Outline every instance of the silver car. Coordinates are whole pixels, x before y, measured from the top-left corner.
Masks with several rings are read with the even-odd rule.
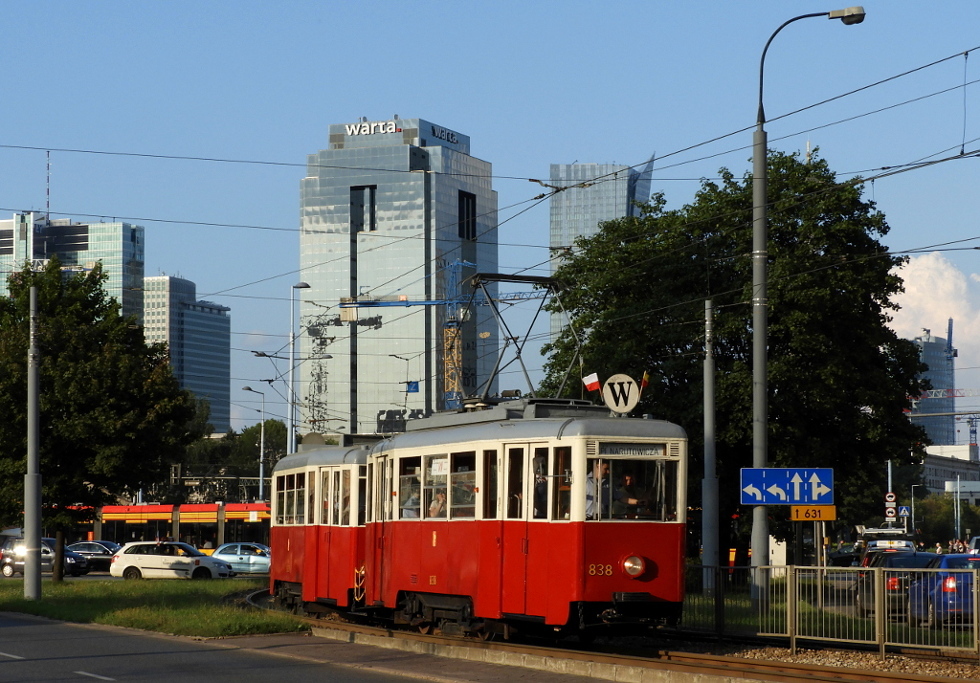
[[[210,556],[230,564],[236,573],[267,574],[270,568],[271,549],[263,544],[251,542],[225,543],[214,550]]]

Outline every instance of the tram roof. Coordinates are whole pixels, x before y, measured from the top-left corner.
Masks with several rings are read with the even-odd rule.
[[[607,438],[686,438],[686,432],[679,425],[661,420],[634,418],[612,417],[608,408],[581,401],[566,401],[525,399],[466,413],[442,413],[432,417],[409,422],[409,431],[388,438],[380,442],[373,448],[373,453],[394,448],[406,448],[478,441],[511,441],[537,438],[588,437]]]
[[[319,445],[313,448],[300,450],[281,459],[276,465],[275,469],[280,470],[330,465],[353,464],[362,464],[366,462],[369,451],[369,446],[364,444],[352,446]]]

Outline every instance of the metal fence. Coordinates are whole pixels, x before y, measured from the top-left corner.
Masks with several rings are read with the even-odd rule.
[[[889,647],[915,647],[959,654],[972,653],[980,657],[979,623],[980,613],[980,593],[975,588],[980,570],[770,566],[760,567],[712,567],[688,566],[685,605],[680,627],[684,631],[729,636],[758,636],[784,638],[795,652],[799,641],[847,642],[876,646],[883,656]]]

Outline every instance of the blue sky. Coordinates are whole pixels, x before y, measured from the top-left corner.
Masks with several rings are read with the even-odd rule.
[[[751,127],[755,122],[759,60],[766,39],[783,21],[800,14],[839,8],[812,2],[583,2],[387,2],[127,2],[6,0],[0,4],[8,37],[0,68],[0,215],[46,207],[46,150],[51,150],[51,214],[80,220],[121,219],[146,226],[147,274],[178,274],[198,283],[199,296],[232,307],[232,413],[237,430],[258,420],[258,397],[239,391],[284,371],[251,351],[275,352],[287,346],[289,286],[303,278],[298,271],[298,196],[307,155],[325,147],[330,123],[421,117],[471,136],[472,154],[493,164],[500,209],[501,271],[546,274],[548,203],[517,215],[541,189],[526,178],[546,178],[550,162],[609,162],[635,164],[657,154],[653,185],[675,208],[691,200],[701,177],[713,177],[722,165],[741,175],[750,168]],[[980,53],[961,54],[980,46],[980,3],[964,0],[939,3],[868,0],[866,22],[852,27],[820,18],[796,22],[779,33],[767,55],[765,100],[770,146],[789,152],[815,145],[842,178],[980,148]],[[947,317],[956,318],[959,387],[980,388],[980,303],[977,258],[980,234],[975,208],[977,159],[955,160],[877,180],[866,188],[892,226],[884,243],[899,251],[963,241],[915,258],[895,328],[909,336],[926,327],[945,337]],[[269,416],[284,415],[280,382],[266,395]],[[908,72],[912,73],[785,118],[780,116]],[[959,401],[961,410],[980,405],[979,398]],[[527,353],[526,362],[540,368],[538,355]]]

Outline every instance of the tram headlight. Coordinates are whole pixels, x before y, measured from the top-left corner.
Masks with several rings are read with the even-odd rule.
[[[636,556],[629,556],[622,561],[622,568],[625,573],[632,578],[636,578],[642,575],[646,569],[646,563],[643,558]]]

